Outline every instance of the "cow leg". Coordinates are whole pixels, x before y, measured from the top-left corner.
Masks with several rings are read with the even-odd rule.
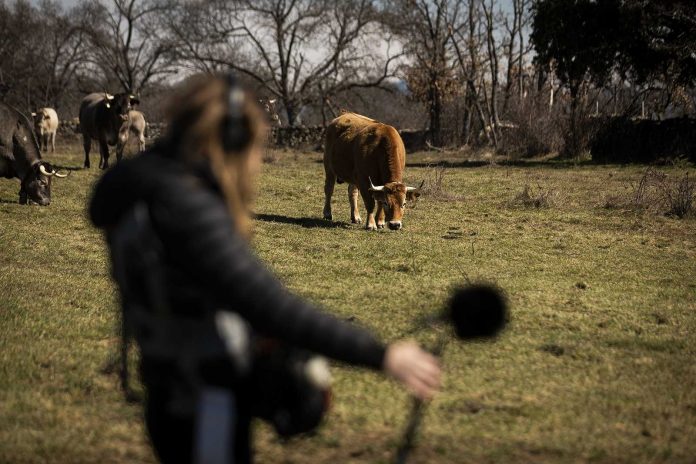
[[[120,162],[122,158],[124,149],[125,147],[125,143],[123,144],[118,143],[116,149],[116,154],[117,162]]]
[[[351,222],[355,224],[361,224],[362,222],[358,208],[358,197],[359,191],[356,185],[352,183],[348,185],[348,193],[350,205]]]
[[[52,153],[55,153],[55,144],[56,132],[53,132],[51,135],[51,139]]]
[[[141,134],[139,138],[139,152],[143,152],[145,149],[145,138],[143,134]]]
[[[376,230],[377,226],[375,220],[375,216],[376,202],[373,197],[370,191],[368,186],[362,185],[360,187],[360,193],[363,199],[367,212],[366,230]]]
[[[48,137],[49,137],[48,133],[44,133],[41,138],[42,140],[42,147],[40,147],[44,153],[48,151]]]
[[[332,220],[331,198],[333,193],[336,180],[336,176],[325,166],[325,183],[324,187],[325,197],[325,202],[323,212],[323,218],[328,220]]]
[[[385,227],[385,210],[383,204],[378,202],[377,204],[376,221],[377,228],[381,229]]]
[[[101,157],[100,162],[100,168],[102,169],[106,169],[110,166],[108,161],[109,157],[109,153],[108,146],[106,142],[107,141],[100,141],[99,145],[100,149],[100,153]]]
[[[83,146],[85,154],[84,168],[90,168],[90,161],[89,156],[91,148],[91,140],[89,136],[85,135],[83,135]],[[100,165],[101,167],[101,162]]]

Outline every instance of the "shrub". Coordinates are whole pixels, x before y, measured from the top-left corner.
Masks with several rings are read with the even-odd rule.
[[[616,162],[620,163],[633,162],[641,162],[645,163],[683,158],[688,158],[692,161],[696,161],[696,119],[682,118],[675,118],[662,121],[642,120],[632,120],[625,118],[605,118],[602,122],[602,126],[593,138],[591,145],[592,161],[607,163]]]
[[[563,148],[563,126],[558,122],[562,115],[557,107],[549,111],[548,107],[538,102],[528,107],[516,106],[504,117],[511,122],[514,127],[502,129],[498,150],[500,154],[505,155],[513,159],[526,158],[560,152]]]
[[[525,184],[522,191],[515,196],[511,201],[510,204],[514,206],[520,206],[530,208],[547,208],[552,206],[556,203],[558,196],[558,192],[549,189],[545,189],[539,185],[535,188],[530,186],[529,184]]]
[[[280,155],[278,150],[267,148],[264,151],[262,158],[262,162],[265,164],[272,164],[276,162],[280,159]]]
[[[643,174],[637,185],[633,186],[631,191],[623,195],[614,195],[606,197],[603,206],[607,208],[618,208],[634,210],[639,210],[683,218],[693,213],[696,196],[696,181],[692,179],[687,171],[682,178],[672,178],[650,166]]]
[[[689,178],[688,171],[681,179],[670,182],[664,182],[660,184],[660,188],[666,201],[667,207],[667,215],[683,218],[693,212],[694,199],[696,195],[696,182]]]
[[[431,166],[426,173],[424,179],[424,184],[421,191],[422,195],[434,198],[435,199],[449,201],[456,201],[463,200],[463,196],[452,193],[447,191],[444,186],[444,180],[448,169],[444,166],[438,165],[436,166]]]

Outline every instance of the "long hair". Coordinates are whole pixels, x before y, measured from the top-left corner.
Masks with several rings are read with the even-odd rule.
[[[172,147],[172,155],[193,164],[208,163],[221,188],[225,200],[237,231],[243,236],[248,238],[251,231],[250,209],[253,193],[252,165],[259,162],[260,152],[266,139],[267,125],[255,98],[246,91],[241,123],[249,133],[249,144],[238,152],[228,152],[223,148],[222,139],[223,124],[228,112],[227,104],[228,84],[223,77],[212,75],[198,75],[191,78],[171,100],[167,111],[169,124],[166,137]]]

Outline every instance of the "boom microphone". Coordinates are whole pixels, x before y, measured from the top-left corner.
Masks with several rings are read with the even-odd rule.
[[[428,317],[428,322],[436,321],[450,323],[458,339],[465,341],[473,341],[489,339],[496,337],[505,326],[508,320],[508,313],[506,301],[500,290],[488,284],[477,284],[458,288],[453,294],[445,311],[434,318]],[[399,464],[405,464],[409,454],[413,448],[417,429],[423,416],[424,403],[420,399],[414,398],[408,424],[401,442],[397,450],[395,462]],[[436,346],[432,351],[435,355],[440,356],[447,342],[447,338],[441,338]]]

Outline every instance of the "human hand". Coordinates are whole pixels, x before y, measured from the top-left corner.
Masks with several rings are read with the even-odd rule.
[[[404,385],[407,390],[422,400],[430,400],[440,388],[441,380],[441,370],[438,359],[433,355],[425,351],[412,341],[399,341],[388,346],[385,355],[383,368],[385,372]]]

